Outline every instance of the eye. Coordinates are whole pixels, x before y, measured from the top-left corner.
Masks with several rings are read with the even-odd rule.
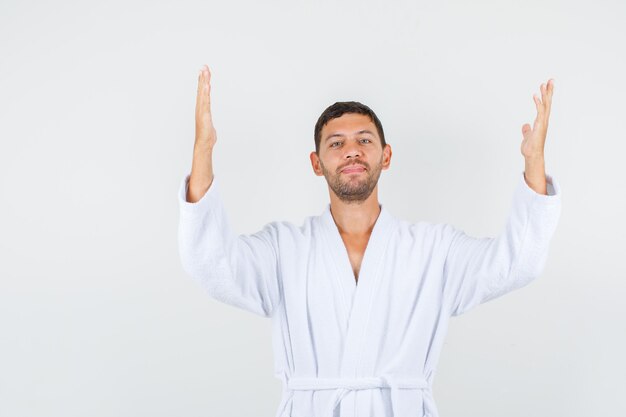
[[[365,139],[361,139],[363,140],[371,142],[371,140],[366,138],[363,138]]]
[[[332,144],[331,142],[331,147],[334,147],[334,145],[339,143],[341,142],[333,142]]]

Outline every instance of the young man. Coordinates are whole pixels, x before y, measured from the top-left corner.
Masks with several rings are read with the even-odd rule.
[[[448,224],[411,223],[395,218],[378,199],[377,182],[382,170],[389,168],[392,152],[385,140],[381,123],[370,108],[358,102],[338,102],[325,109],[315,127],[316,151],[310,154],[313,171],[328,182],[330,201],[321,215],[306,218],[302,227],[286,222],[271,222],[252,235],[236,235],[230,227],[219,192],[220,183],[212,171],[212,154],[217,138],[210,114],[210,71],[205,65],[199,74],[196,110],[196,134],[191,173],[180,184],[178,199],[180,207],[179,244],[183,270],[203,284],[212,297],[220,301],[272,319],[275,354],[275,375],[283,380],[283,395],[276,417],[332,417],[337,410],[340,417],[438,417],[432,393],[433,378],[450,317],[465,313],[471,308],[528,284],[542,273],[561,209],[561,195],[558,183],[544,172],[544,149],[554,81],[541,85],[542,100],[534,96],[538,113],[533,126],[523,124],[521,151],[525,159],[525,170],[518,178],[505,230],[496,238],[474,238]]]

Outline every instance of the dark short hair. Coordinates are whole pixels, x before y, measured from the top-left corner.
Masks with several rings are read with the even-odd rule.
[[[386,144],[382,124],[374,112],[367,106],[359,102],[353,101],[346,101],[344,102],[336,102],[325,109],[316,122],[314,131],[315,149],[317,154],[319,155],[319,151],[321,139],[321,133],[323,126],[327,124],[332,119],[337,118],[346,113],[356,113],[369,116],[369,117],[376,127],[380,138],[382,147],[384,148]]]

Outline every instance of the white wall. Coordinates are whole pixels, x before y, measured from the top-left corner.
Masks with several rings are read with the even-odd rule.
[[[0,10],[0,416],[274,416],[279,401],[281,382],[272,376],[270,321],[212,300],[181,270],[176,237],[178,221],[177,188],[191,166],[197,70],[206,62],[212,70],[212,106],[218,137],[214,170],[220,177],[226,206],[237,232],[254,232],[271,220],[288,220],[300,225],[305,216],[320,214],[329,197],[324,179],[313,174],[307,154],[313,149],[313,128],[319,114],[334,101],[357,100],[369,105],[381,119],[393,151],[391,170],[382,172],[379,197],[398,218],[451,223],[476,236],[496,235],[503,227],[515,183],[524,166],[520,150],[522,124],[535,120],[533,96],[550,77],[556,82],[546,149],[546,171],[561,182],[564,206],[544,273],[536,282],[452,320],[435,381],[434,396],[442,417],[623,416],[626,367],[625,294],[625,143],[625,3],[621,1],[384,1],[106,2],[23,2],[3,0]]]

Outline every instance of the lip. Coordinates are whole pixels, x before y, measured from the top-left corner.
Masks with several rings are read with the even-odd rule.
[[[343,173],[356,173],[365,171],[365,167],[364,167],[360,165],[353,165],[348,167],[347,167],[342,170]]]

